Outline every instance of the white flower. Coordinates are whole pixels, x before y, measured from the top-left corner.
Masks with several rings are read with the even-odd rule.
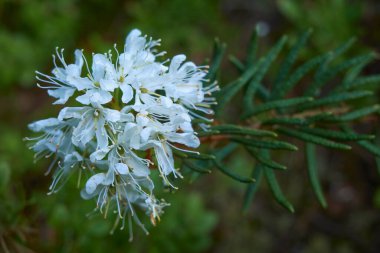
[[[102,106],[96,107],[67,107],[63,108],[59,114],[58,119],[62,120],[74,118],[75,119],[79,119],[78,125],[74,128],[72,140],[74,145],[85,145],[91,141],[96,135],[97,145],[97,149],[102,149],[108,146],[110,136],[110,132],[116,132],[115,128],[115,124],[122,120],[121,114],[119,111],[101,107]]]
[[[37,80],[41,81],[49,85],[47,86],[42,86],[38,83],[39,87],[43,88],[48,89],[48,94],[53,97],[59,99],[52,104],[65,104],[68,100],[74,93],[76,89],[76,85],[77,81],[81,79],[80,77],[83,64],[82,52],[79,50],[75,50],[75,63],[67,65],[64,59],[63,50],[59,53],[57,47],[56,52],[56,57],[54,54],[53,57],[55,67],[52,72],[54,76],[46,75],[37,71]],[[59,60],[63,67],[58,67],[55,60],[57,55]]]
[[[114,83],[112,79],[114,77],[108,73],[112,72],[114,66],[105,55],[99,54],[93,54],[92,72],[87,77],[83,78],[78,82],[76,86],[79,91],[83,91],[86,93],[77,97],[76,100],[81,103],[85,105],[93,104],[94,105],[100,105],[108,103],[112,100],[113,96],[111,94],[114,90],[114,89],[118,87],[116,83]]]
[[[122,221],[122,229],[126,218],[133,220],[146,231],[136,214],[135,208],[142,209],[150,218],[154,226],[167,202],[158,201],[154,194],[154,185],[151,179],[152,168],[157,168],[164,184],[175,188],[170,181],[174,178],[182,177],[179,170],[175,168],[175,160],[173,149],[183,152],[196,152],[182,148],[194,149],[199,146],[200,142],[193,127],[192,120],[196,117],[205,119],[206,114],[212,114],[211,105],[215,103],[213,97],[206,97],[219,88],[214,84],[204,88],[206,71],[204,67],[200,67],[191,62],[185,62],[186,57],[182,55],[173,56],[168,67],[164,65],[169,61],[158,61],[157,58],[166,52],[156,52],[155,47],[159,45],[159,41],[142,36],[140,31],[135,29],[127,36],[123,50],[119,55],[115,45],[116,57],[109,53],[92,55],[91,69],[81,50],[75,50],[75,61],[72,65],[65,62],[62,50],[53,57],[55,66],[52,76],[37,72],[37,79],[46,84],[38,86],[48,90],[48,94],[57,99],[53,104],[64,104],[70,101],[83,105],[74,107],[68,106],[62,108],[57,118],[50,118],[32,123],[28,127],[35,132],[42,132],[42,136],[27,139],[33,142],[31,147],[36,153],[36,158],[55,157],[47,172],[56,167],[49,193],[56,193],[73,173],[86,174],[79,178],[87,178],[80,195],[85,199],[96,199],[97,209],[106,216],[109,209],[117,212]],[[55,61],[56,56],[59,60],[59,67]]]

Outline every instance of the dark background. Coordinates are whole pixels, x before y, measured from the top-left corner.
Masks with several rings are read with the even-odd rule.
[[[303,59],[331,49],[352,37],[357,37],[357,42],[347,55],[369,50],[380,51],[380,2],[353,0],[280,0],[276,1],[256,0],[193,0],[189,1],[179,0],[106,1],[96,0],[0,0],[0,252],[133,252],[332,252],[336,253],[365,252],[380,252],[380,178],[372,157],[356,148],[353,153],[331,152],[323,149],[319,150],[320,175],[329,206],[327,210],[321,209],[309,185],[302,153],[278,158],[290,167],[286,173],[278,173],[282,188],[297,209],[293,215],[276,204],[267,188],[260,189],[248,213],[243,214],[241,210],[244,187],[216,172],[196,178],[187,177],[181,182],[179,191],[174,194],[161,194],[170,204],[158,226],[150,229],[151,234],[147,237],[135,225],[135,240],[129,244],[127,231],[117,231],[113,236],[109,235],[114,219],[105,220],[99,216],[89,219],[85,216],[94,206],[94,202],[81,200],[74,177],[58,194],[46,196],[51,177],[43,176],[49,161],[33,162],[33,155],[22,138],[31,134],[26,127],[29,122],[42,118],[56,115],[60,108],[51,105],[52,101],[43,90],[36,88],[35,71],[49,72],[52,67],[51,55],[57,46],[66,48],[66,59],[71,61],[74,48],[83,48],[88,56],[93,52],[106,52],[116,42],[121,46],[126,34],[134,27],[155,38],[162,38],[162,50],[168,51],[168,57],[182,52],[199,65],[211,55],[213,39],[217,37],[229,45],[227,54],[243,55],[251,31],[259,24],[263,33],[260,45],[261,52],[270,47],[285,33],[294,41],[298,33],[308,28],[314,29],[308,48],[302,55]],[[241,152],[228,161],[242,171],[250,167],[250,160]],[[237,74],[225,60],[222,82]],[[374,62],[365,70],[369,73],[379,73],[379,62]]]

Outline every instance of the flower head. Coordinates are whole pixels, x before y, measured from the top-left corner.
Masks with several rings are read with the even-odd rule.
[[[55,67],[50,76],[36,71],[39,87],[47,89],[49,95],[57,99],[53,104],[65,104],[71,101],[80,105],[73,107],[68,105],[62,109],[57,117],[38,121],[28,125],[33,132],[42,132],[42,136],[27,139],[32,141],[31,147],[36,153],[36,158],[55,157],[48,171],[54,169],[53,182],[50,188],[51,193],[58,191],[73,172],[85,173],[87,179],[81,194],[83,199],[96,199],[96,209],[107,216],[109,209],[114,209],[118,215],[117,221],[122,220],[124,225],[125,219],[133,220],[145,230],[136,213],[140,209],[150,217],[151,222],[155,225],[167,203],[159,200],[154,196],[154,184],[150,177],[155,166],[165,185],[175,187],[170,178],[183,177],[175,167],[172,148],[186,151],[177,144],[190,148],[196,148],[201,144],[191,123],[194,118],[214,113],[209,106],[215,101],[208,96],[218,87],[214,84],[204,88],[206,67],[200,67],[191,62],[185,62],[185,55],[177,55],[170,60],[169,66],[164,65],[169,61],[160,61],[156,59],[165,53],[156,51],[159,41],[142,36],[140,31],[136,29],[130,32],[126,39],[123,50],[120,54],[115,45],[116,59],[111,53],[101,54],[93,54],[91,69],[81,49],[75,51],[75,63],[66,64],[62,50],[57,52],[53,58]]]

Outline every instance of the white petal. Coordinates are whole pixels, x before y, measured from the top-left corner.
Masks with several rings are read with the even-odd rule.
[[[90,155],[90,158],[91,162],[95,163],[97,161],[101,160],[107,155],[110,150],[110,147],[108,147],[101,149],[97,150]]]
[[[104,104],[109,103],[112,99],[113,98],[111,94],[109,92],[99,89],[95,89],[88,92],[92,93],[91,94],[90,99],[91,103],[96,104]]]
[[[89,178],[87,182],[86,183],[85,190],[86,188],[86,193],[91,194],[95,191],[99,184],[102,184],[105,179],[105,174],[103,173],[98,173]]]
[[[130,154],[132,155],[127,157],[127,161],[128,165],[132,168],[133,174],[139,177],[146,177],[149,175],[150,171],[148,167],[135,156],[132,154]]]
[[[185,145],[189,147],[196,148],[200,145],[200,141],[198,137],[191,133],[174,133],[166,135],[167,139],[171,142],[174,142],[179,143]]]
[[[117,82],[113,81],[115,80],[107,79],[102,79],[98,82],[100,83],[100,87],[104,90],[107,91],[111,91],[111,92],[115,90],[118,86]]]
[[[161,103],[164,107],[169,108],[173,105],[173,101],[169,98],[164,96],[162,96],[161,95],[160,100]]]
[[[135,117],[134,116],[133,114],[129,113],[121,113],[120,117],[120,121],[123,122],[133,122]]]
[[[167,144],[161,143],[163,144],[157,145],[154,148],[157,161],[162,171],[165,176],[175,172],[174,166],[174,162],[172,154],[171,149]]]
[[[88,107],[64,107],[60,112],[58,116],[58,119],[61,120],[71,118],[80,118],[82,117],[84,112],[90,108]]]
[[[172,60],[171,61],[169,68],[169,72],[176,72],[179,68],[183,61],[185,61],[186,57],[187,56],[180,54],[182,55],[178,55],[174,56]]]
[[[84,78],[68,78],[68,80],[67,81],[74,86],[80,91],[87,89],[92,89],[94,86],[92,81],[86,77]]]
[[[119,121],[121,116],[120,112],[116,110],[105,108],[104,107],[103,112],[104,116],[106,120],[106,121],[115,122]]]
[[[123,93],[122,98],[123,103],[127,104],[127,103],[131,101],[133,97],[133,90],[131,86],[127,84],[124,84],[120,86],[120,90],[121,89]]]
[[[88,93],[84,93],[86,94],[77,97],[76,100],[82,104],[87,105],[89,105],[91,101],[90,98],[90,94]]]
[[[106,185],[110,185],[114,183],[115,175],[114,170],[110,168],[109,168],[105,178],[102,184]]]
[[[149,138],[153,129],[149,127],[144,128],[140,133],[141,139],[141,140],[143,143],[148,141]]]
[[[104,77],[106,72],[106,65],[109,64],[109,61],[105,55],[101,54],[94,54],[93,57],[92,71],[92,75],[95,81],[98,81]]]
[[[115,166],[115,170],[118,174],[125,175],[129,174],[129,169],[127,165],[122,163],[117,163]]]
[[[66,87],[62,88],[60,88],[52,90],[48,90],[48,94],[53,97],[57,98],[59,100],[57,100],[52,104],[65,104],[70,97],[74,94],[75,90],[74,88]]]
[[[105,149],[108,145],[108,135],[104,126],[104,120],[103,120],[100,118],[97,123],[97,128],[95,132],[96,136],[97,144],[97,148],[100,149]]]
[[[150,121],[148,117],[140,114],[138,114],[136,118],[136,123],[140,126],[147,126],[149,122]]]
[[[84,62],[83,57],[84,57],[83,54],[82,50],[77,50],[79,49],[75,50],[74,54],[75,56],[75,65],[77,65],[79,69],[81,69],[83,65]]]
[[[56,118],[47,118],[49,119],[45,119],[34,122],[28,125],[29,129],[35,132],[39,132],[44,130],[49,127],[58,125],[62,123],[61,121]]]

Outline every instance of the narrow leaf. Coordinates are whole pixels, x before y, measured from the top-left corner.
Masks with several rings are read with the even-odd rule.
[[[220,134],[236,134],[243,135],[271,137],[276,137],[277,135],[275,132],[250,128],[240,127],[240,126],[225,124],[227,125],[219,125],[211,127],[211,131],[219,131]]]
[[[221,63],[223,58],[224,53],[226,49],[226,45],[223,43],[219,43],[221,42],[217,39],[215,39],[213,53],[213,55],[210,68],[207,74],[206,79],[208,79],[210,83],[211,83],[215,82],[217,73],[220,68]]]
[[[303,118],[299,118],[295,117],[296,118],[284,117],[274,118],[263,121],[262,124],[266,124],[266,125],[270,124],[275,125],[275,124],[280,125],[309,125],[322,120],[327,119],[331,117],[332,113],[328,112],[324,113],[321,113],[311,116]]]
[[[334,94],[327,97],[321,98],[300,106],[298,108],[299,111],[312,108],[334,104],[346,101],[353,100],[361,98],[368,96],[373,95],[373,92],[369,91],[354,91],[350,92],[342,92],[338,94]]]
[[[221,161],[217,159],[213,161],[215,162],[214,163],[218,170],[219,170],[226,175],[232,178],[233,179],[243,183],[252,183],[256,181],[252,178],[249,178],[241,176],[237,174],[233,171],[225,167]]]
[[[254,95],[258,88],[261,82],[268,70],[270,66],[277,56],[283,47],[287,39],[287,37],[285,36],[281,38],[281,39],[268,53],[265,57],[261,58],[257,66],[259,66],[258,70],[253,79],[248,85],[245,95],[243,99],[244,108],[248,109],[252,109],[253,107],[253,100]]]
[[[254,32],[252,32],[248,48],[246,60],[246,66],[249,67],[253,66],[255,61],[258,44],[258,38],[257,27]]]
[[[234,151],[239,146],[235,143],[229,143],[229,144],[218,150],[214,153],[217,159],[221,160],[223,159]]]
[[[267,141],[259,140],[244,138],[238,138],[234,137],[236,138],[231,138],[231,141],[243,144],[244,145],[258,148],[269,149],[277,149],[295,151],[299,149],[295,146],[289,143],[282,141],[269,140]]]
[[[221,134],[221,132],[217,130],[210,130],[208,131],[201,131],[197,133],[198,137],[202,137],[216,135]]]
[[[278,89],[281,89],[292,66],[296,60],[298,55],[300,51],[304,46],[311,33],[311,29],[309,29],[301,35],[299,39],[296,43],[291,49],[287,56],[286,57],[283,61],[280,67],[276,78],[274,84],[273,88],[274,94],[276,94]],[[275,99],[274,97],[271,98]]]
[[[222,88],[222,89],[218,94],[218,103],[217,112],[220,113],[221,111],[225,106],[233,97],[233,96],[237,94],[240,89],[242,89],[245,84],[250,80],[257,70],[257,67],[251,67],[244,72],[241,77]]]
[[[330,148],[346,150],[351,150],[351,146],[344,144],[335,142],[321,137],[306,133],[301,132],[299,131],[293,130],[286,128],[279,128],[278,130],[279,132],[292,137],[302,140],[306,142],[310,142],[316,144]]]
[[[284,99],[272,101],[255,106],[255,108],[244,113],[242,117],[243,119],[247,119],[247,118],[266,111],[274,109],[281,109],[298,105],[313,101],[313,98],[309,97],[297,97],[299,98]]]
[[[268,159],[261,155],[260,151],[254,149],[249,147],[247,147],[247,151],[260,163],[270,168],[275,169],[282,170],[286,170],[286,166],[285,166],[274,161],[270,159]]]
[[[322,63],[326,58],[325,54],[324,56],[319,56],[312,59],[311,59],[296,69],[293,74],[291,74],[284,84],[280,86],[280,85],[275,88],[272,93],[271,98],[273,99],[277,99],[285,96],[296,84],[314,68],[318,65]]]
[[[372,143],[368,141],[359,141],[358,144],[374,155],[378,157],[380,157],[380,150],[379,146]]]
[[[380,157],[380,148],[375,144],[365,140],[361,141],[359,141],[358,144],[365,149],[377,157]],[[346,125],[342,125],[342,129],[346,132],[351,134],[355,134],[355,133],[351,128]]]
[[[186,166],[192,170],[193,170],[200,173],[211,173],[211,170],[209,169],[202,168],[197,165],[196,164],[186,160],[183,161],[183,162],[185,166]]]
[[[264,172],[266,179],[266,180],[273,195],[276,201],[285,208],[289,210],[292,213],[294,213],[294,208],[291,203],[287,200],[280,187],[274,173],[272,169],[268,168],[264,168]]]
[[[375,136],[374,135],[356,134],[351,134],[327,129],[315,128],[300,128],[301,131],[304,132],[314,135],[320,136],[322,137],[334,139],[344,141],[350,141],[367,140],[371,140],[375,138]]]
[[[306,154],[307,164],[309,179],[311,183],[313,190],[319,202],[323,208],[327,208],[327,203],[323,194],[322,188],[318,177],[317,165],[317,161],[315,152],[315,145],[313,144],[307,143],[306,146]]]
[[[373,84],[378,85],[380,82],[380,75],[370,75],[368,76],[362,77],[355,79],[350,82],[345,83],[344,87],[343,85],[342,88],[343,89],[348,89],[362,87],[368,87],[368,86]]]
[[[322,73],[320,77],[315,80],[306,90],[304,94],[308,96],[311,96],[319,94],[320,89],[325,85],[334,77],[339,73],[349,68],[358,64],[360,64],[364,61],[369,60],[367,59],[372,57],[371,53],[366,55],[364,55],[353,58],[342,63],[334,67],[328,68]]]
[[[330,122],[336,122],[353,121],[357,119],[361,118],[370,114],[377,113],[378,113],[380,109],[380,105],[374,105],[370,106],[355,110],[351,112],[343,114],[343,115],[336,116],[332,116],[325,119],[325,121]]]
[[[253,169],[252,173],[252,177],[255,181],[255,183],[250,183],[247,187],[246,191],[245,192],[243,206],[243,212],[247,212],[253,200],[254,196],[258,189],[261,183],[262,179],[263,170],[263,166],[260,164],[256,164]]]
[[[229,61],[241,72],[243,72],[245,70],[245,66],[244,65],[239,59],[232,55],[229,56]]]

